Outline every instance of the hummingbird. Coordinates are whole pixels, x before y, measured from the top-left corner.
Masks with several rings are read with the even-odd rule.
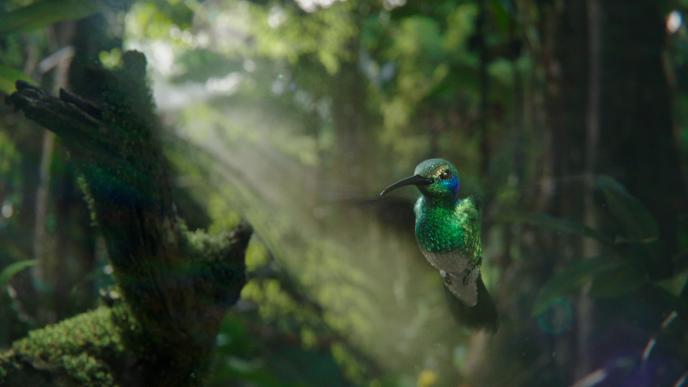
[[[481,278],[480,267],[482,260],[480,213],[475,200],[471,197],[459,198],[461,183],[457,168],[449,161],[437,157],[423,161],[417,165],[412,176],[402,179],[386,187],[379,195],[382,196],[401,187],[412,185],[417,187],[421,194],[414,205],[415,221],[415,234],[420,250],[430,264],[438,270],[446,289],[445,293],[451,294],[450,300],[455,307],[452,310],[456,318],[470,326],[497,330],[497,313],[496,308]]]

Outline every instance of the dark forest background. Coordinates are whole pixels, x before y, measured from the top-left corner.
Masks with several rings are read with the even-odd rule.
[[[381,386],[679,386],[688,385],[688,197],[686,189],[688,147],[688,0],[437,0],[298,0],[294,1],[194,0],[96,1],[0,0],[0,94],[11,95],[19,78],[57,95],[61,87],[89,100],[101,82],[88,69],[118,69],[130,49],[142,52],[147,58],[146,77],[154,98],[174,206],[189,230],[206,229],[211,236],[233,229],[244,218],[254,229],[245,255],[247,283],[212,335],[212,356],[194,383],[211,386],[358,385]],[[111,259],[117,242],[93,216],[82,189],[92,183],[71,155],[68,140],[49,132],[10,105],[1,104],[0,115],[0,347],[8,351],[30,332],[120,299]],[[409,190],[379,201],[376,194],[389,183],[410,174],[417,162],[432,156],[454,161],[460,171],[464,195],[479,195],[482,204],[485,281],[500,311],[500,330],[494,335],[460,326],[436,272],[424,260],[414,241],[412,205],[417,193]]]

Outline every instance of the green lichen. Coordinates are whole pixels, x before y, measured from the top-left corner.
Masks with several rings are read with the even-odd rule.
[[[58,386],[117,386],[115,377],[118,366],[125,367],[132,350],[130,344],[133,337],[140,334],[140,326],[130,313],[125,304],[112,308],[102,307],[50,326],[30,332],[27,338],[16,341],[8,351],[0,354],[0,385],[24,384],[29,380],[39,380]]]
[[[77,177],[77,183],[82,192],[84,200],[86,203],[89,211],[89,215],[90,221],[92,226],[97,226],[96,209],[95,202],[87,182],[85,178],[81,175]]]

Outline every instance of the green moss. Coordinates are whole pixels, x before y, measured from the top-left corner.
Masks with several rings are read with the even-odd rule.
[[[79,383],[96,385],[101,386],[109,386],[114,385],[114,379],[108,366],[91,355],[84,353],[73,356],[66,356],[62,362],[68,375],[72,376]]]
[[[128,343],[130,338],[140,333],[140,327],[124,304],[112,308],[100,307],[92,311],[30,333],[26,338],[16,341],[9,350],[0,355],[0,384],[12,379],[14,374],[30,371],[42,375],[41,379],[62,386],[112,386],[116,384],[113,369],[126,363]]]

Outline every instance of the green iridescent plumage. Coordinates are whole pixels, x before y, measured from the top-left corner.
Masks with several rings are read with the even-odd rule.
[[[480,276],[480,265],[482,261],[482,251],[480,221],[480,213],[473,198],[459,198],[460,182],[458,172],[454,165],[444,159],[430,159],[420,163],[416,168],[413,176],[401,180],[385,189],[381,195],[400,187],[413,184],[420,190],[422,195],[417,201],[414,208],[416,216],[415,234],[421,251],[430,264],[438,270],[448,291],[461,302],[458,309],[462,309],[461,318],[470,322],[474,325],[496,328],[496,310]]]
[[[416,223],[416,233],[420,247],[427,251],[438,252],[460,249],[473,263],[480,264],[482,253],[480,230],[480,214],[472,198],[467,198],[448,205],[435,204],[421,196],[417,201],[414,209],[417,219],[421,219]]]

